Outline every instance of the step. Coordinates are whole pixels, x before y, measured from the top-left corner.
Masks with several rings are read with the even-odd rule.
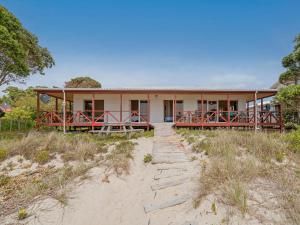
[[[181,204],[185,202],[191,198],[191,196],[187,194],[188,195],[177,196],[169,199],[169,200],[161,202],[158,202],[147,204],[144,205],[144,209],[145,213],[148,213],[153,211],[170,207],[175,206]]]
[[[164,189],[166,188],[175,186],[183,184],[190,180],[190,177],[179,177],[181,178],[171,180],[159,181],[158,184],[155,184],[151,185],[152,192],[153,191]]]

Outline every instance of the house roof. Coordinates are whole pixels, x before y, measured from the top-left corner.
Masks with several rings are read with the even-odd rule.
[[[41,93],[47,94],[54,97],[61,98],[63,97],[63,92],[66,92],[67,100],[72,101],[73,97],[73,94],[133,94],[246,94],[253,95],[256,91],[258,98],[264,98],[276,95],[277,91],[276,89],[207,89],[185,88],[35,88],[34,91]]]

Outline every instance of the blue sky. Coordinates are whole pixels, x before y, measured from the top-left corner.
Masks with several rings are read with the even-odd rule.
[[[63,86],[64,81],[78,75],[88,75],[100,81],[104,87],[174,87],[207,88],[268,88],[277,80],[278,76],[283,70],[281,66],[281,58],[289,53],[293,46],[292,40],[300,33],[300,23],[299,16],[300,0],[290,0],[235,0],[222,1],[204,0],[200,1],[152,0],[108,0],[104,1],[62,0],[41,1],[33,0],[0,0],[0,4],[15,14],[26,28],[38,36],[41,44],[49,49],[56,61],[55,67],[46,71],[46,76],[33,75],[28,81],[26,85]]]

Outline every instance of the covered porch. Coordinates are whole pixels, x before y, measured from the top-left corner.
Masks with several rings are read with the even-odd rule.
[[[186,90],[178,89],[89,89],[81,88],[77,89],[38,88],[34,90],[37,92],[37,126],[46,126],[63,127],[65,131],[69,127],[87,127],[92,130],[110,123],[115,125],[127,123],[132,125],[131,126],[149,129],[152,123],[156,123],[157,118],[161,118],[159,122],[168,122],[172,123],[177,127],[244,127],[256,129],[260,128],[281,129],[283,124],[280,105],[277,105],[271,108],[265,106],[265,101],[276,94],[277,91],[272,89],[264,90],[196,90],[188,89]],[[53,110],[43,111],[41,107],[41,98],[44,95],[50,96],[53,102]],[[80,104],[83,104],[83,108],[78,107],[78,100],[76,103],[76,97],[81,96]],[[98,96],[112,96],[104,101]],[[129,95],[142,96],[138,98],[128,98]]]

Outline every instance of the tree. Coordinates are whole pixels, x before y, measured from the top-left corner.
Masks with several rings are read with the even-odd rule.
[[[294,47],[294,48],[293,52],[286,56],[282,59],[282,64],[287,70],[283,73],[281,74],[279,78],[279,82],[283,84],[291,84],[291,83],[295,84],[299,84],[300,78],[300,34],[295,38],[294,42],[297,44]]]
[[[47,49],[40,46],[38,42],[38,38],[27,30],[26,30],[15,16],[2,6],[0,4],[0,86],[4,84],[8,84],[11,82],[20,81],[24,81],[29,75],[37,73],[44,74],[44,68],[51,68],[54,64],[54,60],[51,55]]]
[[[101,88],[101,83],[87,76],[82,76],[84,77],[76,77],[67,82],[65,82],[65,87],[68,88]]]

